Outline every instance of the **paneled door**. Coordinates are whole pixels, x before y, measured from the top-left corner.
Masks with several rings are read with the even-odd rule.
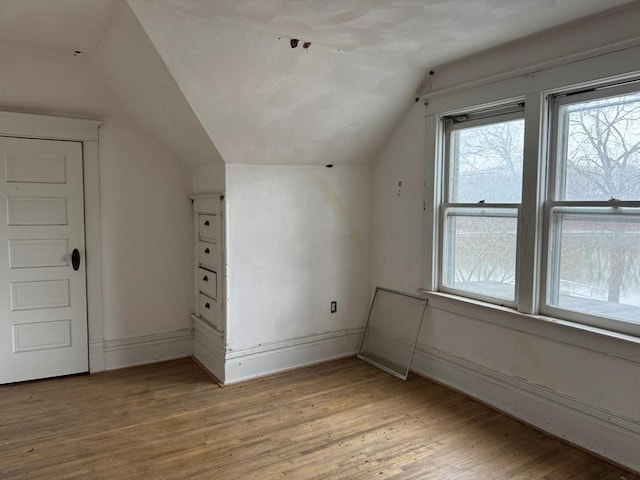
[[[0,274],[0,383],[8,383],[84,372],[88,371],[88,354],[83,189],[82,143],[74,142],[0,137],[0,205]]]

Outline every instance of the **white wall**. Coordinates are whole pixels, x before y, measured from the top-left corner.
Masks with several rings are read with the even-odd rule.
[[[324,167],[264,166],[226,165],[228,296],[228,344],[231,351],[243,349],[362,327],[366,318],[370,297],[370,197],[371,167],[348,167],[328,169]],[[331,300],[337,300],[337,314],[330,314]]]
[[[220,162],[207,165],[202,165],[193,167],[192,189],[194,193],[223,193],[225,190],[225,164]]]
[[[372,267],[373,285],[395,289],[415,294],[415,289],[422,287],[423,265],[422,261],[423,229],[422,214],[423,210],[425,159],[425,137],[424,106],[420,103],[414,103],[398,126],[374,164],[372,206],[373,204]]]
[[[192,287],[192,232],[191,205],[188,198],[192,185],[191,170],[168,151],[152,136],[135,123],[119,101],[86,59],[61,56],[14,45],[0,44],[0,109],[33,113],[102,119],[104,123],[100,130],[100,175],[103,267],[104,337],[106,341],[170,332],[190,327]]]
[[[132,124],[121,121],[117,123],[107,120],[100,130],[100,165],[102,210],[103,295],[105,318],[105,339],[119,339],[177,330],[192,327],[188,316],[192,310],[192,259],[193,251],[191,202],[188,196],[191,189],[191,173],[189,168],[174,157],[151,137]]]
[[[608,335],[590,328],[577,328],[569,323],[520,314],[511,310],[443,295],[429,295],[429,304],[413,366],[414,370],[465,392],[539,427],[631,468],[640,471],[640,340],[620,335]],[[420,207],[424,197],[430,210],[434,193],[430,190],[420,193],[415,178],[398,197],[394,184],[411,174],[420,175],[421,167],[435,161],[433,144],[426,150],[427,128],[433,128],[433,120],[425,117],[425,106],[417,103],[404,118],[374,164],[372,283],[412,292],[422,278],[424,286],[430,283],[420,273],[427,263],[429,252],[422,246],[432,242],[422,234],[431,212],[423,212]],[[546,81],[554,75],[548,74],[523,77],[521,84],[514,80],[506,86],[490,86],[492,95],[512,95],[519,87],[525,94],[533,83]],[[453,102],[459,107],[465,101],[473,101],[474,91],[458,92]],[[598,70],[588,65],[572,66],[572,70],[594,74]],[[600,58],[599,65],[614,67],[617,61]],[[444,94],[429,106],[446,104],[448,97]],[[555,77],[566,79],[570,77],[565,69]],[[623,62],[615,68],[630,68]],[[485,69],[499,69],[496,64]],[[426,225],[424,231],[432,234]]]

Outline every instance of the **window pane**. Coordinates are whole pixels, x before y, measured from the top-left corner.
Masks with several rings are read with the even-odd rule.
[[[451,134],[449,179],[450,177],[450,202],[475,203],[483,200],[488,203],[519,203],[521,198],[521,188],[524,134],[524,119],[509,121],[453,130]]]
[[[571,310],[621,319],[634,322],[640,322],[640,215],[610,215],[563,213],[554,213],[552,220],[552,245],[550,265],[548,304]]]
[[[494,297],[514,301],[515,283],[516,241],[517,221],[515,217],[517,210],[510,211],[514,217],[493,217],[446,215],[446,229],[444,269],[444,284],[449,287],[489,297]]]
[[[633,200],[640,199],[640,93],[600,99],[568,105],[562,109],[560,122],[564,147],[563,158],[559,166],[559,185],[558,198],[568,200],[608,200],[613,197],[622,200]]]

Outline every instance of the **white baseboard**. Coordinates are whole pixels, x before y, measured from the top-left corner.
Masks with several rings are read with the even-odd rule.
[[[209,324],[196,316],[192,316],[194,323],[194,356],[198,362],[212,374],[219,382],[224,383],[225,379],[225,360],[226,346],[224,338],[224,333],[218,331]]]
[[[183,329],[178,331],[113,340],[103,340],[104,364],[104,369],[107,370],[158,362],[179,358],[188,357],[193,354],[193,329]]]
[[[92,373],[100,372],[105,370],[105,362],[104,341],[101,339],[97,340],[89,340],[89,371]]]
[[[640,421],[625,417],[541,386],[529,383],[523,379],[507,375],[435,349],[424,346],[418,346],[412,364],[412,371],[449,386],[526,422],[536,427],[637,472],[640,470]]]
[[[356,328],[305,337],[267,344],[235,351],[229,350],[226,355],[224,384],[229,384],[307,365],[356,354],[359,347],[363,328]]]

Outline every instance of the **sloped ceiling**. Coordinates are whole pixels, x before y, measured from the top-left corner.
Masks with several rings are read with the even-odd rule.
[[[219,162],[257,164],[364,164],[373,159],[412,100],[426,72],[433,67],[527,35],[630,2],[622,0],[377,0],[0,0],[0,43],[15,44],[67,58],[75,49],[85,52],[81,61],[95,66],[133,116],[178,156],[196,165]],[[289,46],[292,37],[300,40],[296,49]]]
[[[0,41],[12,43],[17,43],[46,50],[71,53],[75,50],[89,52],[94,50],[108,29],[112,12],[117,0],[0,0]]]
[[[211,139],[205,131],[171,75],[126,2],[117,4],[113,13],[111,25],[95,53],[94,62],[106,81],[135,119],[148,130],[154,133],[158,139],[178,157],[193,165],[223,162]]]
[[[629,2],[628,0],[357,0],[128,0],[134,7],[145,3],[167,7],[186,14],[215,22],[210,28],[223,24],[273,38],[280,35],[308,40],[340,53],[356,53],[361,55],[384,56],[390,59],[413,64],[421,68],[432,67],[467,55]]]
[[[368,0],[216,0],[127,0],[184,94],[227,163],[270,164],[365,164],[373,159],[412,99],[428,67],[626,2],[593,0]],[[301,40],[296,48],[289,46],[292,38]],[[302,48],[305,41],[311,42],[308,49]]]
[[[179,158],[193,165],[222,162],[220,155],[206,132],[125,0],[0,0],[0,72],[5,62],[14,67],[40,58],[50,66],[49,73],[56,76],[61,70],[69,75],[86,77],[85,83],[90,83],[94,75],[112,89],[106,96],[114,94],[133,118]],[[95,97],[86,102],[86,92],[70,92],[64,95],[48,84],[46,78],[40,78],[41,85],[27,104],[15,104],[10,89],[25,90],[19,86],[2,84],[3,104],[7,108],[62,115],[80,115],[85,117],[104,118],[112,113],[108,100]],[[95,92],[101,92],[105,85],[96,85]],[[36,85],[38,80],[35,75],[28,80]]]
[[[375,154],[407,105],[407,100],[422,77],[422,69],[402,62],[357,55],[341,55],[321,45],[312,45],[307,51],[300,45],[292,50],[289,40],[222,22],[193,16],[155,2],[135,2],[130,4],[178,84],[227,163],[264,164],[339,164],[364,163]]]

